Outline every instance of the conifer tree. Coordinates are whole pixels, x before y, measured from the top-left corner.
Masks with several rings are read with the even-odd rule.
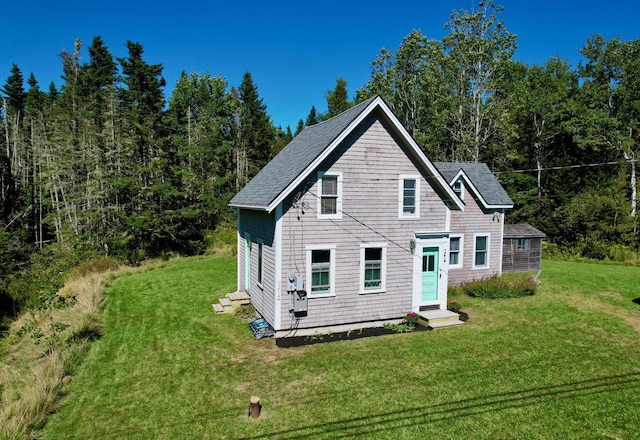
[[[266,111],[266,106],[259,96],[257,87],[254,83],[249,72],[245,72],[240,86],[238,90],[238,97],[240,105],[239,126],[239,143],[237,147],[239,151],[238,157],[245,155],[247,159],[246,168],[246,173],[239,176],[242,186],[256,174],[269,160],[272,156],[275,139],[275,130]]]

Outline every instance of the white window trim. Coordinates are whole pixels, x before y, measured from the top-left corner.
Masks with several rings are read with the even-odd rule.
[[[459,178],[455,180],[452,186],[452,189],[456,192],[455,187],[458,183],[460,186],[460,192],[459,196],[460,200],[464,200],[464,194],[465,186],[461,176]]]
[[[387,250],[387,243],[362,243],[360,246],[360,271],[359,294],[367,294],[382,293],[386,292],[386,272]],[[375,289],[365,289],[364,285],[365,279],[365,248],[381,248],[381,286]]]
[[[458,264],[451,264],[451,253],[450,244],[448,249],[449,257],[449,269],[462,269],[464,265],[463,263],[464,249],[464,234],[454,234],[450,236],[450,240],[453,238],[460,238],[460,249],[456,252],[458,252]]]
[[[317,176],[317,190],[318,194],[317,201],[317,219],[338,220],[342,219],[342,172],[338,172],[318,171]],[[336,214],[321,214],[322,192],[322,179],[325,175],[337,177],[337,189]]]
[[[420,218],[420,183],[421,179],[419,175],[400,175],[399,178],[398,205],[398,217],[401,219],[413,219]],[[415,180],[416,184],[415,191],[415,213],[411,214],[404,213],[403,209],[404,205],[404,180]]]
[[[335,278],[336,256],[336,244],[314,244],[305,246],[306,256],[306,276],[307,284],[305,287],[309,298],[314,298],[331,297],[335,296]],[[312,250],[330,250],[330,276],[329,280],[330,286],[329,292],[320,294],[316,293],[312,293]]]
[[[478,233],[474,235],[474,241],[473,264],[472,269],[486,269],[490,267],[490,257],[491,237],[490,233]],[[476,258],[477,248],[476,250],[477,242],[477,237],[486,237],[487,239],[486,259],[485,264],[480,266],[476,264]]]
[[[264,241],[260,239],[257,239],[256,242],[258,246],[257,253],[257,277],[256,275],[257,280],[256,285],[261,289],[263,289],[264,275]]]

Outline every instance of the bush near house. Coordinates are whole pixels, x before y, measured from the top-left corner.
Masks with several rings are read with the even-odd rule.
[[[501,276],[496,275],[467,283],[461,286],[462,291],[467,295],[472,297],[493,299],[504,298],[516,298],[534,295],[538,284],[534,277],[527,274],[516,274],[512,276],[509,273],[509,276],[505,275]]]

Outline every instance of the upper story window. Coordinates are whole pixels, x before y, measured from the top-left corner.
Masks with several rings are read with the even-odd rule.
[[[340,219],[342,216],[342,177],[341,173],[318,172],[318,185],[319,189],[318,200],[318,218],[323,219]]]
[[[463,184],[461,179],[459,179],[455,181],[453,185],[453,189],[456,195],[462,200],[463,196]]]
[[[419,217],[420,201],[420,181],[419,176],[400,176],[399,181],[399,218],[415,218]]]

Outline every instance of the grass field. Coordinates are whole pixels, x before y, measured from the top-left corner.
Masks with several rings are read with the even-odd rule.
[[[213,315],[210,304],[236,287],[235,259],[191,258],[168,262],[165,267],[119,278],[110,286],[103,335],[94,345],[72,384],[61,411],[51,417],[41,437],[47,439],[127,438],[330,439],[363,438],[401,439],[432,438],[458,439],[639,438],[640,429],[640,305],[632,301],[640,296],[640,268],[545,261],[538,293],[529,298],[498,300],[455,297],[471,317],[464,327],[440,331],[400,334],[287,349],[276,348],[272,340],[254,340],[245,321],[230,315]],[[251,395],[261,396],[263,409],[261,419],[248,419],[247,410]]]

